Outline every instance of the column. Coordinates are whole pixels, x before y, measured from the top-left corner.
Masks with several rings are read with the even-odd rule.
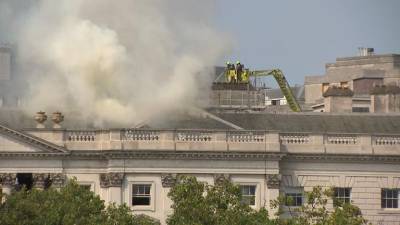
[[[267,193],[268,208],[269,216],[273,218],[275,216],[279,209],[277,208],[275,209],[271,208],[269,203],[273,200],[276,200],[279,196],[279,192],[281,176],[280,174],[267,174],[266,176],[267,190],[266,195]]]
[[[115,202],[116,204],[120,204],[123,202],[122,197],[122,185],[124,177],[124,173],[107,173],[105,174],[100,174],[100,184],[101,188],[107,188],[108,190],[108,202]]]
[[[15,185],[16,181],[16,173],[0,173],[0,180],[2,188],[2,190],[3,194],[10,195]]]

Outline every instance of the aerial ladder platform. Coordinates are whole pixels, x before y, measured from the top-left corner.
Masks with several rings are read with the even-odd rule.
[[[242,73],[238,75],[236,70],[227,68],[224,72],[219,75],[216,80],[220,81],[224,78],[223,82],[228,83],[232,85],[238,84],[239,85],[245,84],[249,84],[251,77],[262,77],[273,76],[277,83],[282,93],[285,97],[290,108],[294,112],[301,112],[301,108],[297,100],[294,95],[290,86],[283,73],[280,69],[264,70],[257,70],[251,71],[248,69],[243,69]]]

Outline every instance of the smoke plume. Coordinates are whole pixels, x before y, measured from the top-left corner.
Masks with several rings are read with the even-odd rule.
[[[227,37],[213,27],[213,0],[117,0],[65,0],[7,1],[1,0],[0,5],[0,37],[16,44],[18,70],[28,82],[29,86],[25,100],[25,110],[30,114],[40,110],[51,112],[58,110],[64,112],[72,111],[79,112],[79,116],[91,120],[100,127],[104,122],[124,125],[135,124],[157,117],[161,117],[171,110],[193,104],[199,93],[199,83],[209,81],[210,69],[217,64],[229,47]]]

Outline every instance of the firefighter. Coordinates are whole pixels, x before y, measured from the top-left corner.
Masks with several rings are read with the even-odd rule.
[[[229,62],[229,60],[226,64],[226,79],[229,83],[236,82],[236,73],[234,64]]]
[[[243,66],[244,65],[239,62],[241,61],[237,61],[236,64],[236,70],[237,80],[238,82],[242,81]]]

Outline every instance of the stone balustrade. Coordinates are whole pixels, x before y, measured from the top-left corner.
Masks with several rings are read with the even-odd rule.
[[[328,134],[327,136],[326,134],[326,139],[325,139],[327,144],[348,145],[354,145],[358,143],[359,142],[358,139],[357,135],[347,134]]]
[[[231,142],[246,142],[244,143],[254,142],[258,143],[266,141],[265,140],[265,132],[259,131],[238,131],[234,132],[232,131],[227,134],[227,140]]]
[[[91,142],[96,141],[96,132],[94,131],[67,131],[66,134],[66,140],[72,142]]]
[[[65,146],[70,150],[161,150],[166,151],[170,150],[179,151],[226,151],[249,152],[278,152],[301,153],[354,154],[400,154],[400,134],[383,135],[359,134],[309,133],[281,133],[274,131],[226,130],[160,130],[138,129],[113,129],[111,130],[79,130],[33,131],[29,131],[29,133],[54,143]]]
[[[309,134],[301,133],[284,133],[280,135],[280,142],[283,144],[307,144],[311,141],[310,140]]]
[[[396,145],[400,146],[400,135],[394,136],[396,135],[378,135],[374,137],[374,144],[377,145]]]

